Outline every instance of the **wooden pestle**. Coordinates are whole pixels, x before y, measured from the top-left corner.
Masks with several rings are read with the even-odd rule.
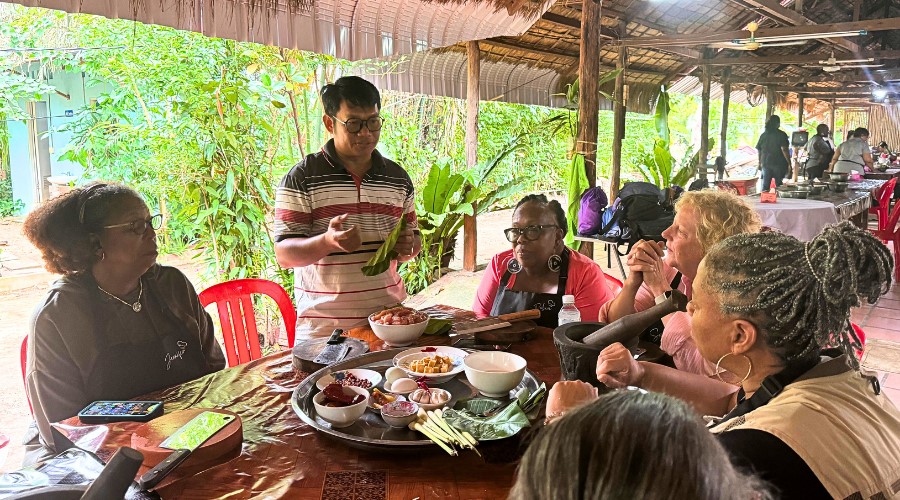
[[[610,323],[585,337],[582,342],[589,345],[597,345],[604,346],[619,342],[625,344],[640,335],[643,331],[668,314],[679,311],[686,311],[688,300],[685,294],[677,290],[672,290],[671,296],[664,302],[643,311],[628,315]]]

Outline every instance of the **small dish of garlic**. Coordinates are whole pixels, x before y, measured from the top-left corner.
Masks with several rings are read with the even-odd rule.
[[[413,391],[409,394],[408,399],[413,402],[417,403],[420,407],[426,410],[433,410],[445,406],[450,400],[452,396],[447,390],[437,388],[421,389],[421,388]]]

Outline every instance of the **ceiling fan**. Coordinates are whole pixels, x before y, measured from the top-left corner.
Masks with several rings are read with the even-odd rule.
[[[808,43],[809,40],[757,40],[754,33],[760,28],[757,22],[752,22],[747,25],[746,30],[750,32],[750,37],[747,39],[735,39],[728,42],[722,42],[710,44],[709,47],[715,48],[735,50],[752,51],[765,47],[773,47],[802,45]]]
[[[807,68],[820,68],[827,73],[836,72],[846,68],[875,68],[884,66],[884,64],[859,64],[862,63],[869,63],[874,61],[874,58],[839,60],[836,59],[832,50],[831,56],[826,60],[822,60],[818,61],[819,65],[803,65]]]

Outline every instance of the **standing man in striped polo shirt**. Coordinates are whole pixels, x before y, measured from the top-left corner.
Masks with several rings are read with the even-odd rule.
[[[376,149],[383,121],[379,114],[381,104],[380,95],[375,86],[359,77],[348,76],[322,87],[321,94],[324,110],[323,123],[333,137],[319,152],[307,156],[284,177],[277,190],[275,209],[275,250],[278,263],[283,267],[295,267],[295,293],[298,309],[297,338],[329,336],[334,328],[348,328],[365,324],[367,316],[387,305],[396,304],[406,298],[405,288],[397,271],[398,264],[414,258],[421,248],[416,216],[414,188],[407,172],[396,163],[383,157]],[[372,277],[365,276],[361,270],[399,221],[401,216],[407,219],[407,228],[400,236],[395,248],[400,257],[382,274]]]

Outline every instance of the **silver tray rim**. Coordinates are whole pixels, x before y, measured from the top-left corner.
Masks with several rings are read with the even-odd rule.
[[[353,445],[371,449],[382,449],[386,446],[396,449],[411,449],[437,446],[432,441],[426,438],[418,440],[390,440],[366,438],[345,433],[340,429],[326,427],[318,423],[314,416],[306,413],[299,403],[301,399],[311,398],[319,392],[315,385],[316,381],[325,374],[346,369],[361,368],[383,361],[392,361],[394,355],[411,347],[407,346],[400,348],[370,352],[323,368],[311,374],[295,388],[291,397],[291,407],[302,421],[317,431]],[[524,382],[528,382],[535,387],[531,390],[539,388],[542,382],[533,372],[526,367]],[[481,351],[474,349],[463,349],[471,353]],[[456,376],[466,377],[463,372]],[[533,417],[529,413],[529,420],[534,421]],[[424,348],[429,346],[419,346]]]

